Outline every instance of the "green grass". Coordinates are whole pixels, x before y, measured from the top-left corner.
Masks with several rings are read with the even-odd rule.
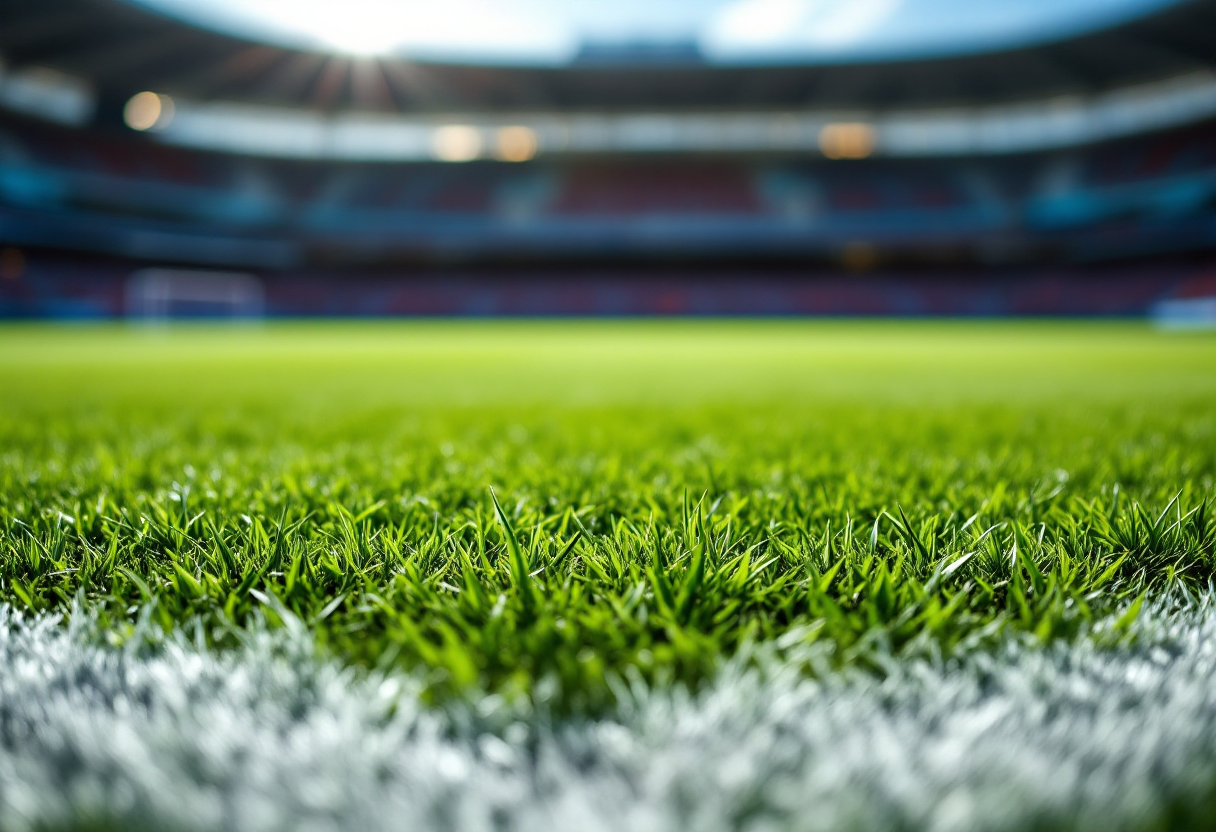
[[[310,627],[324,650],[357,664],[415,668],[436,698],[482,690],[528,695],[559,709],[599,708],[611,701],[611,676],[698,681],[747,641],[823,642],[839,664],[867,663],[874,645],[941,651],[1013,627],[1046,639],[1073,636],[1092,618],[1172,587],[1204,588],[1216,569],[1216,338],[1159,334],[1137,324],[636,323],[527,322],[76,329],[13,326],[0,330],[0,599],[23,607],[69,611],[75,599],[99,611],[113,641],[128,637],[142,608],[167,628],[187,622],[215,644],[230,644],[254,614]]]

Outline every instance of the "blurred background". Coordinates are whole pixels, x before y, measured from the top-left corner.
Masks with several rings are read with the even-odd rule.
[[[4,0],[0,5],[0,318],[49,318],[460,315],[1000,315],[1151,316],[1171,327],[1216,323],[1216,0],[444,0]]]

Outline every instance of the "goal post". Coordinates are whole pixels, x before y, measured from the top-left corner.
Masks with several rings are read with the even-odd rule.
[[[126,282],[125,301],[127,317],[152,321],[179,318],[198,318],[244,320],[261,318],[265,311],[265,296],[262,282],[253,274],[238,272],[157,268],[146,268],[132,273]]]

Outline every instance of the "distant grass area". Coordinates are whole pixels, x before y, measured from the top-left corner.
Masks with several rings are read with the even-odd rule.
[[[167,628],[191,621],[209,641],[228,644],[257,610],[275,623],[293,616],[313,630],[325,651],[358,664],[407,667],[424,674],[434,698],[484,689],[549,699],[557,709],[599,708],[609,703],[612,675],[698,681],[749,640],[829,643],[839,664],[866,663],[873,644],[938,650],[1009,627],[1047,638],[1072,636],[1094,617],[1170,587],[1205,587],[1216,572],[1216,338],[1158,334],[1139,324],[1035,323],[611,322],[415,323],[153,328],[0,328],[0,599],[22,607],[68,611],[76,598],[98,612],[115,642],[131,634],[141,607]]]

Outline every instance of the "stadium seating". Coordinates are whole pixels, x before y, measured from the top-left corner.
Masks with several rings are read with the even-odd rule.
[[[839,163],[764,157],[540,160],[516,166],[492,162],[389,164],[273,160],[170,148],[129,136],[79,131],[13,118],[0,130],[0,209],[21,212],[10,224],[13,243],[53,239],[66,248],[132,254],[143,232],[170,230],[204,240],[238,233],[298,248],[320,234],[331,253],[350,246],[391,256],[394,251],[426,252],[431,245],[462,245],[484,253],[549,242],[562,250],[604,251],[646,218],[664,218],[646,230],[646,246],[685,250],[694,231],[712,241],[712,252],[756,253],[758,246],[828,252],[862,239],[914,250],[917,244],[981,246],[993,235],[1016,237],[1025,245],[1084,246],[1117,232],[1118,252],[1191,250],[1209,244],[1216,234],[1216,125],[1211,124],[1072,151],[964,160],[870,160]]]
[[[620,165],[598,164],[573,167],[563,178],[563,187],[553,209],[554,213],[585,216],[688,215],[714,214],[745,215],[758,213],[763,210],[746,169],[738,165],[703,165],[692,162],[669,162],[663,163]]]

